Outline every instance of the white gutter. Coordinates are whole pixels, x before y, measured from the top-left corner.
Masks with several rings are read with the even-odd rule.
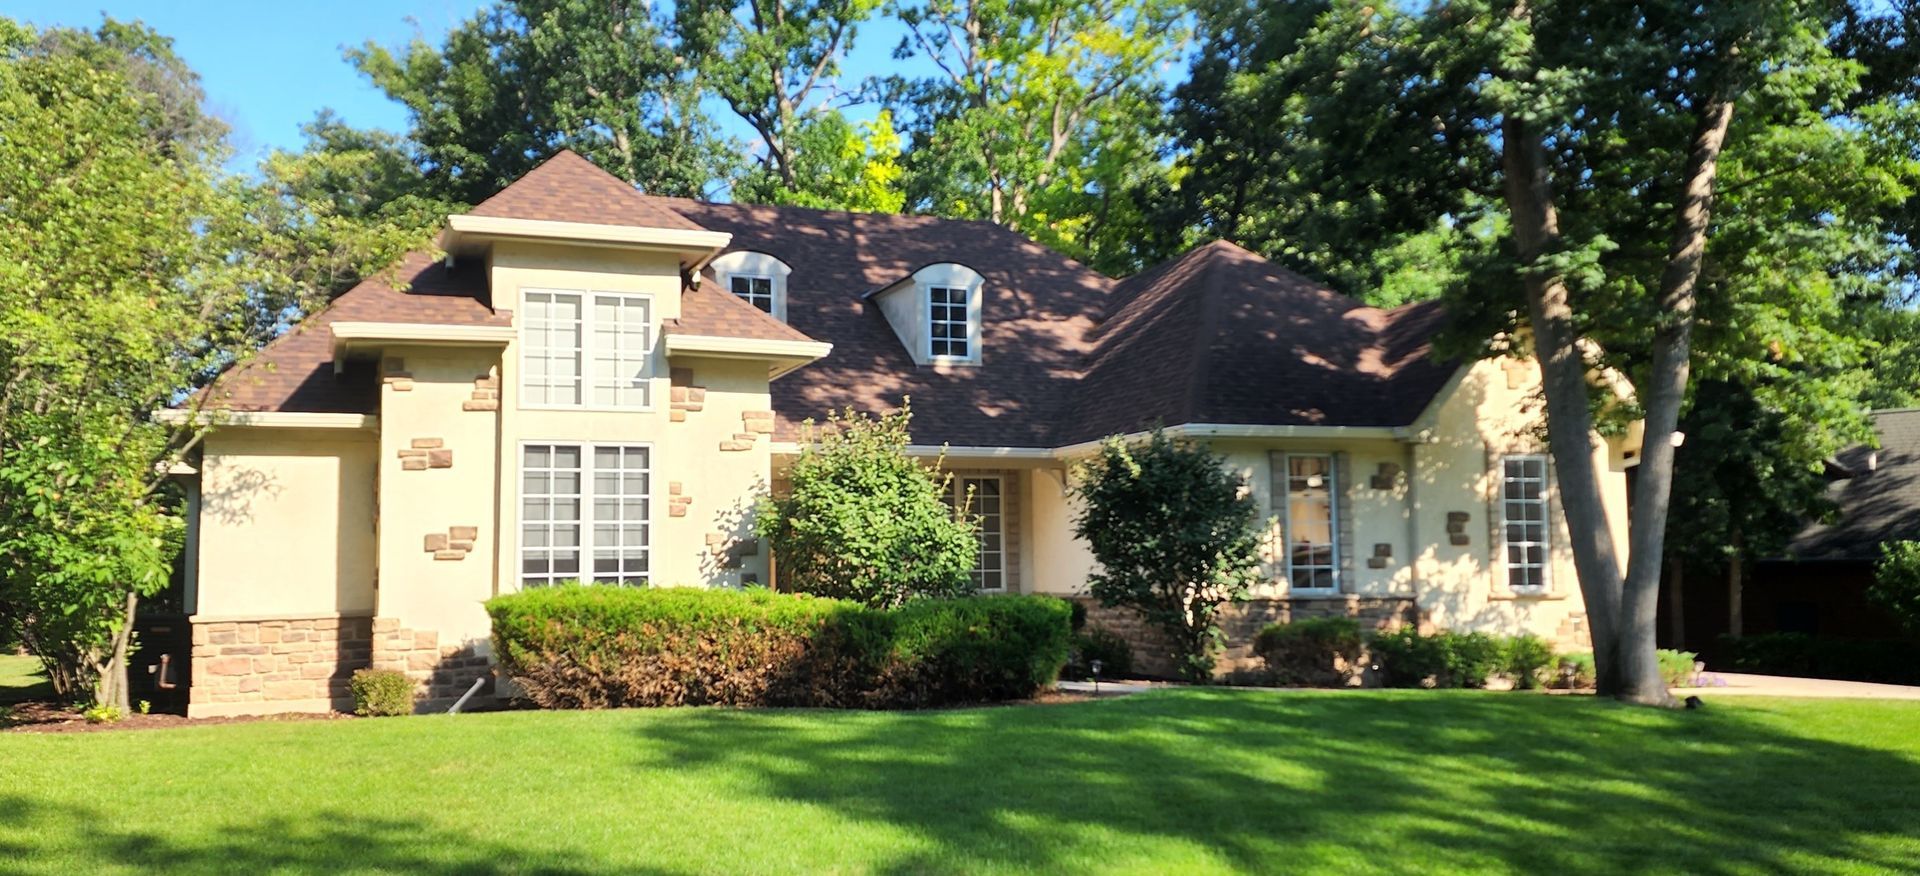
[[[377,415],[346,413],[208,411],[204,410],[195,414],[175,409],[154,411],[154,421],[169,425],[185,425],[191,419],[195,425],[221,427],[288,428],[346,430],[371,430],[377,428]]]
[[[1215,424],[1198,423],[1168,427],[1162,430],[1164,434],[1178,438],[1309,439],[1386,440],[1410,440],[1415,434],[1407,427],[1296,425]],[[1064,459],[1085,455],[1098,449],[1107,439],[1097,439],[1051,450],[1053,457]],[[1122,440],[1130,443],[1146,439],[1153,433],[1144,430],[1122,435]]]
[[[667,357],[684,356],[746,360],[768,361],[772,363],[769,379],[774,379],[800,367],[829,355],[834,345],[825,342],[770,339],[756,339],[669,333],[664,336],[663,349]]]
[[[333,339],[333,368],[336,375],[342,372],[351,352],[355,347],[366,348],[387,344],[404,344],[430,346],[474,346],[505,347],[515,339],[516,331],[512,326],[456,325],[429,323],[394,323],[359,321],[338,321],[329,326]]]

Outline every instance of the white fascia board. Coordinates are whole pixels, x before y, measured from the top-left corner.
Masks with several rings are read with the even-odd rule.
[[[966,460],[1032,460],[1039,461],[1052,460],[1056,453],[1049,448],[985,446],[916,445],[909,445],[906,449],[907,455],[918,457],[934,457],[944,455],[947,459]]]
[[[766,361],[770,363],[769,378],[774,379],[830,354],[833,345],[825,342],[742,338],[697,335],[667,334],[664,340],[664,351],[669,358],[677,356]]]
[[[333,369],[336,376],[342,372],[351,353],[355,350],[377,349],[388,344],[402,344],[426,346],[491,347],[505,347],[516,338],[516,330],[510,326],[490,326],[342,321],[330,324],[333,341]]]
[[[467,215],[449,215],[446,229],[441,236],[441,248],[450,253],[456,251],[466,237],[478,240],[503,238],[653,249],[673,251],[704,259],[725,248],[731,241],[731,233],[703,230],[525,219]]]
[[[215,410],[204,410],[196,413],[175,409],[154,411],[154,421],[169,425],[184,425],[191,419],[195,425],[217,427],[291,428],[347,430],[372,430],[377,428],[378,417],[371,414],[302,412],[250,412]]]

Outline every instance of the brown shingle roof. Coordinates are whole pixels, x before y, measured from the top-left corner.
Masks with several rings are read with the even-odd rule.
[[[474,262],[452,271],[426,253],[411,253],[392,269],[366,279],[262,349],[256,357],[221,376],[211,385],[208,406],[239,411],[288,411],[342,413],[376,413],[377,384],[371,372],[353,368],[336,377],[332,367],[332,337],[329,327],[335,322],[359,321],[469,325],[511,325],[511,313],[494,310],[481,302],[487,297],[484,265]]]
[[[1826,495],[1837,507],[1838,517],[1831,523],[1812,523],[1794,537],[1787,549],[1788,557],[1801,560],[1831,560],[1878,561],[1882,543],[1920,539],[1920,409],[1874,411],[1872,417],[1879,444],[1877,450],[1863,445],[1841,453],[1837,461],[1844,476],[1831,481]]]
[[[830,355],[782,378],[771,387],[782,440],[794,438],[799,422],[848,406],[865,411],[890,411],[911,395],[914,414],[911,429],[916,442],[962,446],[1049,447],[1071,399],[1084,356],[1092,349],[1086,338],[1106,306],[1112,280],[1011,231],[988,223],[911,216],[704,203],[680,199],[656,199],[707,228],[734,234],[730,249],[766,252],[793,268],[788,280],[788,323],[808,336],[835,345]],[[978,271],[985,279],[982,365],[975,367],[917,367],[874,302],[861,300],[865,293],[903,279],[923,266],[954,261]]]
[[[1078,441],[1160,425],[1185,424],[1400,426],[1411,423],[1452,375],[1454,366],[1432,358],[1430,342],[1444,315],[1436,302],[1426,302],[1389,310],[1370,307],[1277,266],[1234,244],[1216,241],[1117,285],[1113,311],[1096,332],[1097,352],[1091,357],[1065,439]]]
[[[666,333],[675,334],[770,340],[812,341],[809,337],[731,293],[719,290],[713,280],[709,278],[698,286],[684,288],[681,298],[681,311],[678,320],[668,320],[663,328]]]
[[[665,206],[661,199],[646,198],[630,185],[569,150],[563,150],[470,211],[470,215],[506,218],[698,230],[704,229]]]

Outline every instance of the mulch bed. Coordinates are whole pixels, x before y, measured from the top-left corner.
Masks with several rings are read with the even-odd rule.
[[[129,730],[145,730],[269,721],[281,722],[352,719],[357,716],[338,712],[318,713],[290,713],[254,716],[235,716],[192,719],[172,714],[130,714],[114,723],[88,723],[79,711],[69,706],[46,702],[27,702],[12,705],[0,720],[0,732],[37,733],[74,733]]]

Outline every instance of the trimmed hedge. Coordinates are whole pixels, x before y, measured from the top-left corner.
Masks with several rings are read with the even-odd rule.
[[[1372,656],[1382,669],[1385,685],[1395,687],[1483,688],[1492,675],[1507,668],[1506,645],[1500,638],[1477,632],[1463,633],[1445,630],[1424,636],[1411,626],[1397,631],[1377,634],[1371,641]]]
[[[1740,637],[1723,636],[1718,643],[1718,651],[1724,658],[1726,671],[1911,685],[1920,685],[1920,640],[1823,638],[1799,633],[1775,633]]]
[[[1349,617],[1322,617],[1269,625],[1257,635],[1253,647],[1277,683],[1285,685],[1320,686],[1343,686],[1360,672],[1360,660],[1367,644],[1359,621]]]
[[[1026,698],[1056,679],[1067,658],[1070,608],[1059,600],[1045,597],[991,597],[917,601],[893,610],[870,609],[852,602],[756,589],[741,591],[682,588],[638,589],[574,585],[530,590],[489,600],[496,661],[534,703],[548,709],[721,704],[869,708],[927,707],[952,703]]]

